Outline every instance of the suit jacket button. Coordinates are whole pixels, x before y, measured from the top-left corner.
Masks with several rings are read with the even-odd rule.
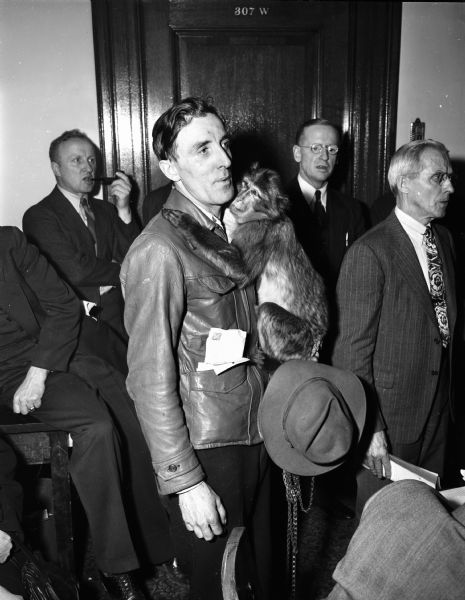
[[[440,344],[441,342],[440,338],[434,338],[434,342],[437,344]]]
[[[432,370],[431,373],[433,376],[437,376],[439,372],[436,370]]]
[[[172,464],[168,466],[168,471],[171,472],[176,472],[178,468],[178,465]]]

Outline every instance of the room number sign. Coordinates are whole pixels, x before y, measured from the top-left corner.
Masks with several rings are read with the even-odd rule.
[[[269,11],[269,7],[257,7],[236,6],[234,9],[234,16],[252,16],[254,15],[267,16]]]

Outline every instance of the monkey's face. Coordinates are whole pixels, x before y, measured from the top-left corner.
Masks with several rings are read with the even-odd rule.
[[[287,198],[282,191],[279,176],[277,173],[269,169],[252,169],[252,171],[244,176],[239,186],[239,192],[230,206],[230,210],[238,223],[244,223],[253,220],[268,218],[278,218],[283,214],[287,206]]]

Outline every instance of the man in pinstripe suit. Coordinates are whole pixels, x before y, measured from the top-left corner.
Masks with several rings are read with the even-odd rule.
[[[361,469],[358,479],[358,509],[379,486],[379,479],[391,477],[388,452],[417,465],[440,474],[444,473],[445,451],[450,415],[451,399],[450,372],[456,310],[453,249],[450,232],[433,221],[445,215],[450,193],[454,192],[451,180],[452,173],[447,149],[440,143],[429,139],[406,143],[393,155],[388,175],[389,183],[396,198],[396,207],[385,220],[365,234],[350,247],[343,262],[337,285],[337,300],[339,311],[339,330],[333,357],[333,364],[356,373],[365,385],[371,418],[366,433],[363,463],[369,470]],[[439,321],[432,297],[437,281],[430,282],[430,267],[425,237],[430,229],[434,235],[439,263],[435,276],[441,282],[442,310]]]

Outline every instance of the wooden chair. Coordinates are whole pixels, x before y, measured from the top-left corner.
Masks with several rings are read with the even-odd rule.
[[[0,434],[8,440],[24,464],[31,465],[50,464],[52,488],[52,496],[58,559],[59,565],[75,579],[75,570],[72,523],[71,502],[71,493],[68,469],[68,433],[44,424],[29,416],[17,415],[9,411],[0,411]]]
[[[256,597],[254,593],[256,578],[253,560],[248,539],[246,534],[245,527],[234,527],[229,535],[223,556],[221,575],[223,600],[252,600]]]

